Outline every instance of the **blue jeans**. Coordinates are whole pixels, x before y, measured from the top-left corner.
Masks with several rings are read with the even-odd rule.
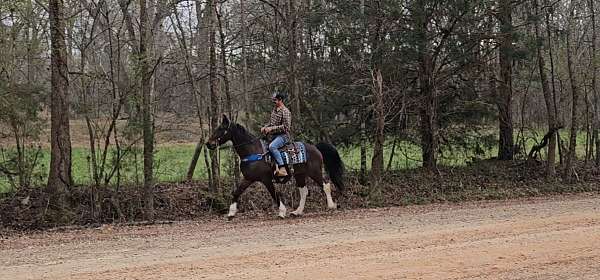
[[[284,146],[288,141],[286,135],[280,135],[275,137],[269,145],[269,150],[276,162],[278,166],[282,166],[284,165],[282,157],[278,149]]]

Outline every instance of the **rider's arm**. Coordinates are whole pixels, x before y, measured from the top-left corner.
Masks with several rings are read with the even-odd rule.
[[[278,125],[269,126],[269,130],[270,129],[272,133],[288,133],[290,130],[291,125],[292,127],[292,116],[287,108],[283,108],[283,109],[278,111],[277,113],[278,121]]]

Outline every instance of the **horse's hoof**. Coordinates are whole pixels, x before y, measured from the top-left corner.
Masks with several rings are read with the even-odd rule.
[[[304,214],[301,213],[291,212],[290,215],[290,217],[300,217]]]
[[[334,210],[338,209],[338,207],[336,203],[332,204],[334,205],[329,205],[328,208],[330,210]]]
[[[227,216],[227,221],[232,221],[235,217],[236,216]]]

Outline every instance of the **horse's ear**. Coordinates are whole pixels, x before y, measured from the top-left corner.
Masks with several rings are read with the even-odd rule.
[[[222,119],[222,123],[227,126],[228,125],[230,124],[230,121],[228,117],[224,114],[223,113]]]

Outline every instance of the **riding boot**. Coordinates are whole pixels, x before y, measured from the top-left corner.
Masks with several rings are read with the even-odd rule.
[[[283,177],[288,176],[288,174],[285,168],[278,166],[277,164],[275,170],[274,175],[276,176]]]

